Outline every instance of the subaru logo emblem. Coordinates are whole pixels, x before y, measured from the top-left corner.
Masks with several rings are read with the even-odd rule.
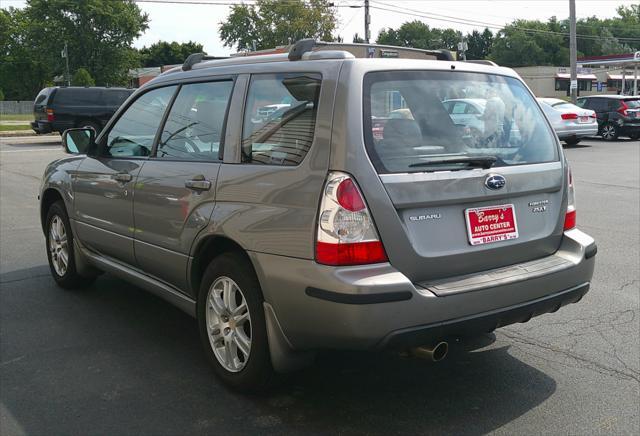
[[[490,189],[495,190],[497,190],[503,188],[506,184],[506,180],[504,176],[496,174],[491,174],[486,178],[485,182],[485,186]]]

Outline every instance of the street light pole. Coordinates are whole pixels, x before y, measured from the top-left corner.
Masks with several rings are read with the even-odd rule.
[[[569,0],[570,12],[570,94],[572,103],[575,104],[577,99],[577,90],[578,86],[577,77],[577,54],[576,31],[576,13],[575,0]]]
[[[369,0],[364,0],[364,12],[365,36],[365,41],[368,45],[370,42],[370,21],[369,4]]]

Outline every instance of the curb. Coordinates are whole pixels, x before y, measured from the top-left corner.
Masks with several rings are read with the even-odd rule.
[[[0,137],[31,137],[36,136],[41,137],[56,136],[60,136],[56,133],[40,134],[36,134],[33,130],[29,129],[30,130],[24,130],[6,131],[0,132]]]

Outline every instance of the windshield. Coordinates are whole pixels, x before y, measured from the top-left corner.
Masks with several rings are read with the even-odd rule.
[[[488,158],[494,167],[558,161],[558,152],[555,138],[534,98],[519,80],[508,77],[478,73],[430,71],[412,72],[395,71],[370,73],[364,77],[364,123],[365,141],[370,157],[379,173],[456,170],[485,166]]]

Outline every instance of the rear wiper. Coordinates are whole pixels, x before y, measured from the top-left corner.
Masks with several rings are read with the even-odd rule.
[[[435,159],[410,164],[409,167],[420,167],[436,165],[457,164],[466,164],[470,167],[476,167],[486,169],[491,168],[499,159],[495,156],[461,156],[459,157],[455,157]]]

